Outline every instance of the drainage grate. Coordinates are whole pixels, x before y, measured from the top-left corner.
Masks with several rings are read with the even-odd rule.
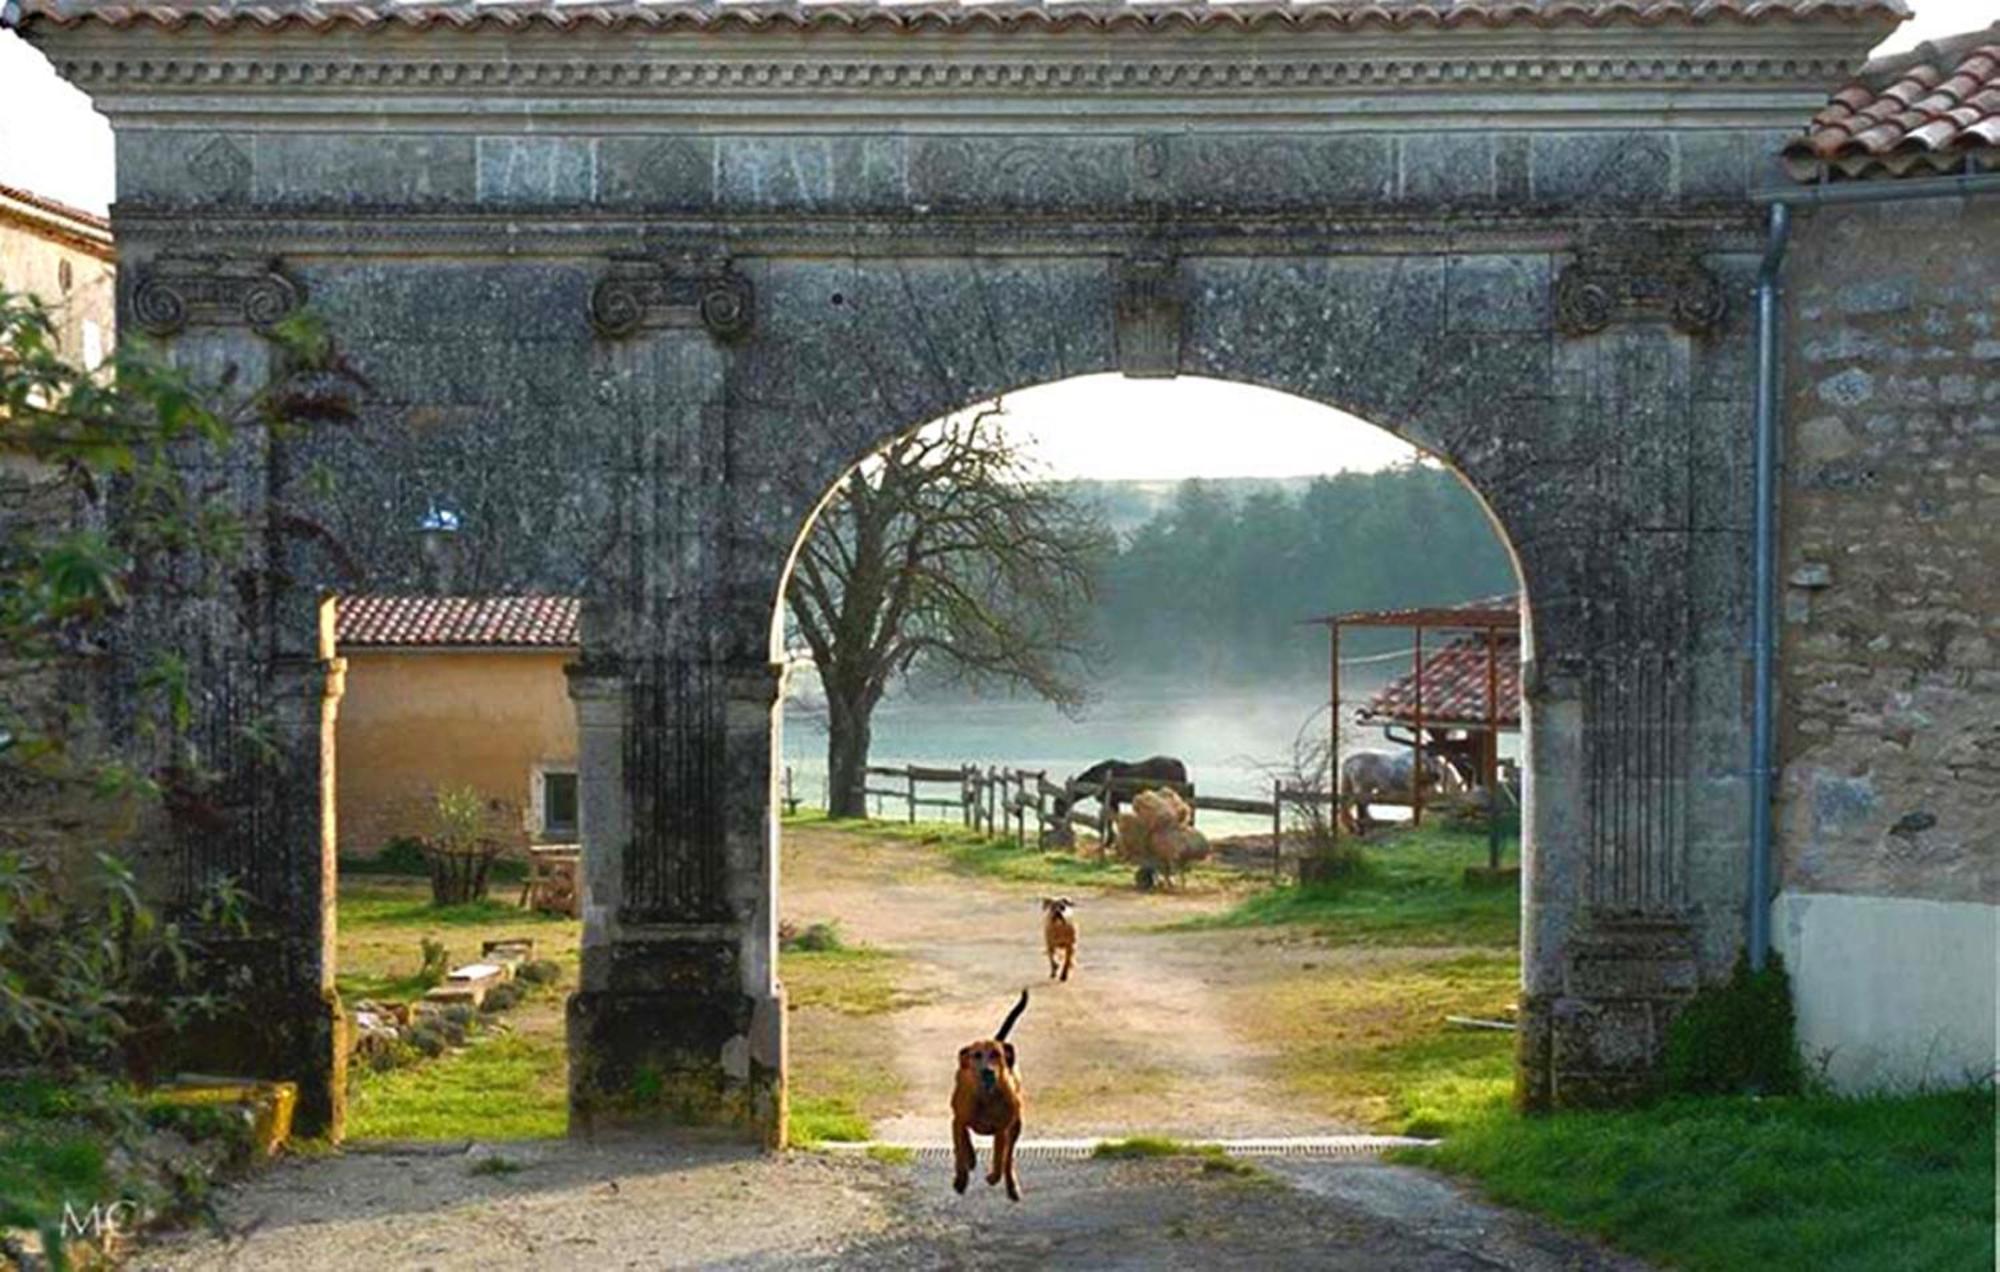
[[[1373,1156],[1392,1148],[1436,1145],[1436,1140],[1396,1136],[1342,1135],[1309,1137],[1282,1137],[1230,1140],[1202,1141],[1235,1158],[1357,1158]],[[1027,1161],[1070,1161],[1090,1159],[1101,1144],[1119,1142],[1114,1139],[1070,1139],[1024,1140],[1016,1147],[1017,1158]],[[864,1153],[873,1148],[893,1149],[911,1153],[920,1161],[949,1160],[953,1149],[947,1144],[870,1141],[854,1143],[824,1143],[820,1147],[833,1152]],[[984,1150],[985,1140],[977,1141]]]

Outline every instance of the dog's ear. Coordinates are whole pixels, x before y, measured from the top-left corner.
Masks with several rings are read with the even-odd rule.
[[[1015,1045],[1010,1042],[1003,1042],[1002,1045],[1009,1071],[1016,1069],[1016,1052]]]
[[[969,1068],[971,1064],[972,1054],[972,1048],[968,1046],[960,1049],[958,1053],[958,1061],[960,1069]]]
[[[1039,899],[1041,907],[1046,911],[1052,909],[1055,903],[1053,898],[1043,897]]]

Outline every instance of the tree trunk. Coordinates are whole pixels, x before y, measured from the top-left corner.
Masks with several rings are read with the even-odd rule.
[[[872,704],[862,695],[849,696],[829,688],[827,694],[828,716],[828,810],[830,817],[858,818],[867,816],[864,791],[871,738]]]

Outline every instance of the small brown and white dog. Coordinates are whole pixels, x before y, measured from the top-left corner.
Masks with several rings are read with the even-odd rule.
[[[1049,963],[1050,978],[1067,982],[1074,960],[1077,941],[1077,927],[1072,914],[1076,904],[1068,897],[1049,898],[1043,897],[1041,903],[1044,914],[1043,927],[1045,950]],[[1062,954],[1058,973],[1058,951]]]
[[[1022,1130],[1024,1099],[1016,1069],[1016,1050],[1006,1037],[1028,1004],[1028,993],[1025,989],[993,1038],[974,1042],[959,1050],[957,1074],[951,1101],[954,1154],[954,1190],[964,1194],[977,1157],[971,1138],[973,1132],[993,1138],[992,1163],[986,1178],[989,1186],[1005,1180],[1008,1198],[1018,1202],[1021,1197],[1013,1152]]]

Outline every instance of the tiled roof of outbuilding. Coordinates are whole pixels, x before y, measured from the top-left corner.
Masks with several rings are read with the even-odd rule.
[[[1425,727],[1484,725],[1487,715],[1488,650],[1485,636],[1464,636],[1424,656],[1422,705]],[[1502,730],[1520,728],[1521,672],[1521,646],[1518,632],[1501,632],[1494,641],[1494,673],[1497,686],[1496,719]],[[1417,701],[1414,671],[1402,676],[1378,693],[1356,714],[1359,720],[1370,723],[1414,725]]]
[[[336,642],[339,647],[515,647],[574,648],[580,644],[579,625],[580,600],[573,597],[527,596],[487,596],[483,597],[363,595],[336,598]]]
[[[102,22],[111,25],[309,27],[524,27],[769,28],[877,28],[1116,29],[1298,26],[1369,28],[1541,26],[1745,22],[1838,15],[1845,18],[1908,16],[1903,0],[1224,0],[845,0],[264,0],[258,3],[177,0],[135,4],[126,0],[3,0],[7,24]]]
[[[1987,30],[1930,45],[1865,66],[1856,81],[1839,90],[1783,152],[1789,172],[1800,181],[1822,176],[1925,175],[1967,169],[2000,170],[2000,22]]]

